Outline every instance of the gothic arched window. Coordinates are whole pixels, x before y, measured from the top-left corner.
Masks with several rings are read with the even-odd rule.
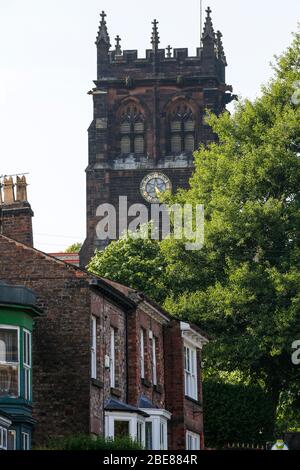
[[[181,102],[175,106],[169,116],[170,122],[170,150],[173,155],[184,153],[190,153],[194,152],[195,148],[195,120],[193,112],[191,108],[185,102]]]
[[[134,154],[139,155],[145,155],[145,124],[144,115],[142,111],[138,105],[132,103],[126,105],[121,109],[120,116],[120,144],[121,154],[124,155]]]

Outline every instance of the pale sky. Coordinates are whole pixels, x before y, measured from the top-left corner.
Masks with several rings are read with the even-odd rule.
[[[52,252],[63,250],[73,242],[85,240],[85,169],[87,165],[88,153],[87,129],[92,119],[92,102],[87,93],[96,78],[96,48],[94,44],[98,28],[100,11],[104,9],[108,15],[107,22],[112,41],[118,33],[121,37],[123,49],[138,49],[143,57],[145,48],[150,48],[151,22],[154,18],[158,19],[162,47],[189,47],[190,53],[194,53],[199,44],[200,26],[199,0],[154,0],[148,1],[120,0],[0,0],[0,175],[28,172],[29,198],[35,214],[34,223],[35,246],[43,251]],[[234,85],[234,92],[243,97],[253,98],[259,94],[261,84],[267,81],[272,73],[270,66],[274,54],[279,54],[291,43],[291,32],[296,30],[300,15],[300,0],[204,0],[203,5],[211,7],[214,26],[222,31],[226,55],[228,60],[227,83]]]

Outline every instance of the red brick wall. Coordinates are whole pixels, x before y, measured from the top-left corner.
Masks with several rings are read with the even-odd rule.
[[[2,224],[2,234],[8,237],[30,246],[33,246],[33,242],[32,219],[33,213],[31,209],[30,204],[26,202],[17,202],[8,205],[4,205],[1,207],[2,211],[2,216],[1,220]]]
[[[104,417],[103,410],[107,399],[112,396],[117,399],[126,402],[127,373],[126,368],[126,314],[121,309],[98,294],[92,293],[91,306],[92,313],[97,319],[97,380],[91,381],[90,432],[94,434],[100,435],[104,434]],[[111,390],[110,375],[110,369],[105,369],[105,355],[110,356],[110,329],[112,326],[115,330],[116,348],[116,363],[117,367],[116,374],[116,388]]]
[[[136,312],[129,314],[128,323],[128,357],[129,403],[138,407],[141,395],[146,396],[157,408],[165,409],[165,378],[163,358],[164,356],[164,347],[163,332],[164,326],[161,319],[157,320],[144,311],[142,307],[138,307]],[[152,366],[153,362],[152,345],[152,340],[148,337],[151,330],[157,342],[156,354],[157,358],[157,387],[153,383],[153,373]],[[145,353],[145,380],[142,381],[141,376],[140,332],[142,328],[145,333],[144,339]]]
[[[184,372],[184,345],[180,328],[180,322],[172,321],[165,330],[164,338],[165,342],[165,350],[166,390],[166,400],[167,410],[172,413],[172,418],[169,427],[169,448],[173,450],[180,450],[185,449],[186,443],[186,431],[189,430],[200,435],[201,441],[203,444],[203,421],[202,398],[201,373],[201,355],[199,350],[197,356],[198,378],[198,402],[185,397]]]

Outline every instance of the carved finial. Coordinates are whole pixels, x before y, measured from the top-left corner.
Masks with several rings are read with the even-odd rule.
[[[220,60],[227,66],[227,62],[226,57],[224,50],[222,39],[223,36],[221,32],[219,31],[217,31],[217,55]]]
[[[166,49],[167,51],[167,58],[171,58],[172,57],[172,53],[171,52],[173,48],[169,45],[168,46]]]
[[[115,50],[115,54],[119,56],[120,55],[122,55],[121,43],[121,39],[119,35],[117,35],[115,39],[116,43]]]
[[[159,23],[156,19],[152,22],[153,26],[151,42],[153,49],[153,50],[157,52],[159,46],[160,40],[158,30],[158,25]]]
[[[100,13],[101,20],[97,37],[96,42],[97,47],[102,41],[109,49],[110,47],[110,38],[108,32],[106,21],[106,14],[103,10],[101,14]]]
[[[205,22],[203,33],[202,40],[206,38],[206,37],[210,37],[211,39],[215,39],[215,35],[212,20],[210,15],[211,15],[212,10],[211,10],[209,6],[206,11],[207,15]]]

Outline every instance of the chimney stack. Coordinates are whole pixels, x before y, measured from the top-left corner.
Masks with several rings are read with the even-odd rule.
[[[13,239],[29,246],[33,247],[33,237],[32,222],[33,212],[27,198],[27,183],[25,175],[21,176],[16,176],[15,182],[12,176],[4,177],[2,182],[0,179],[0,234]]]

